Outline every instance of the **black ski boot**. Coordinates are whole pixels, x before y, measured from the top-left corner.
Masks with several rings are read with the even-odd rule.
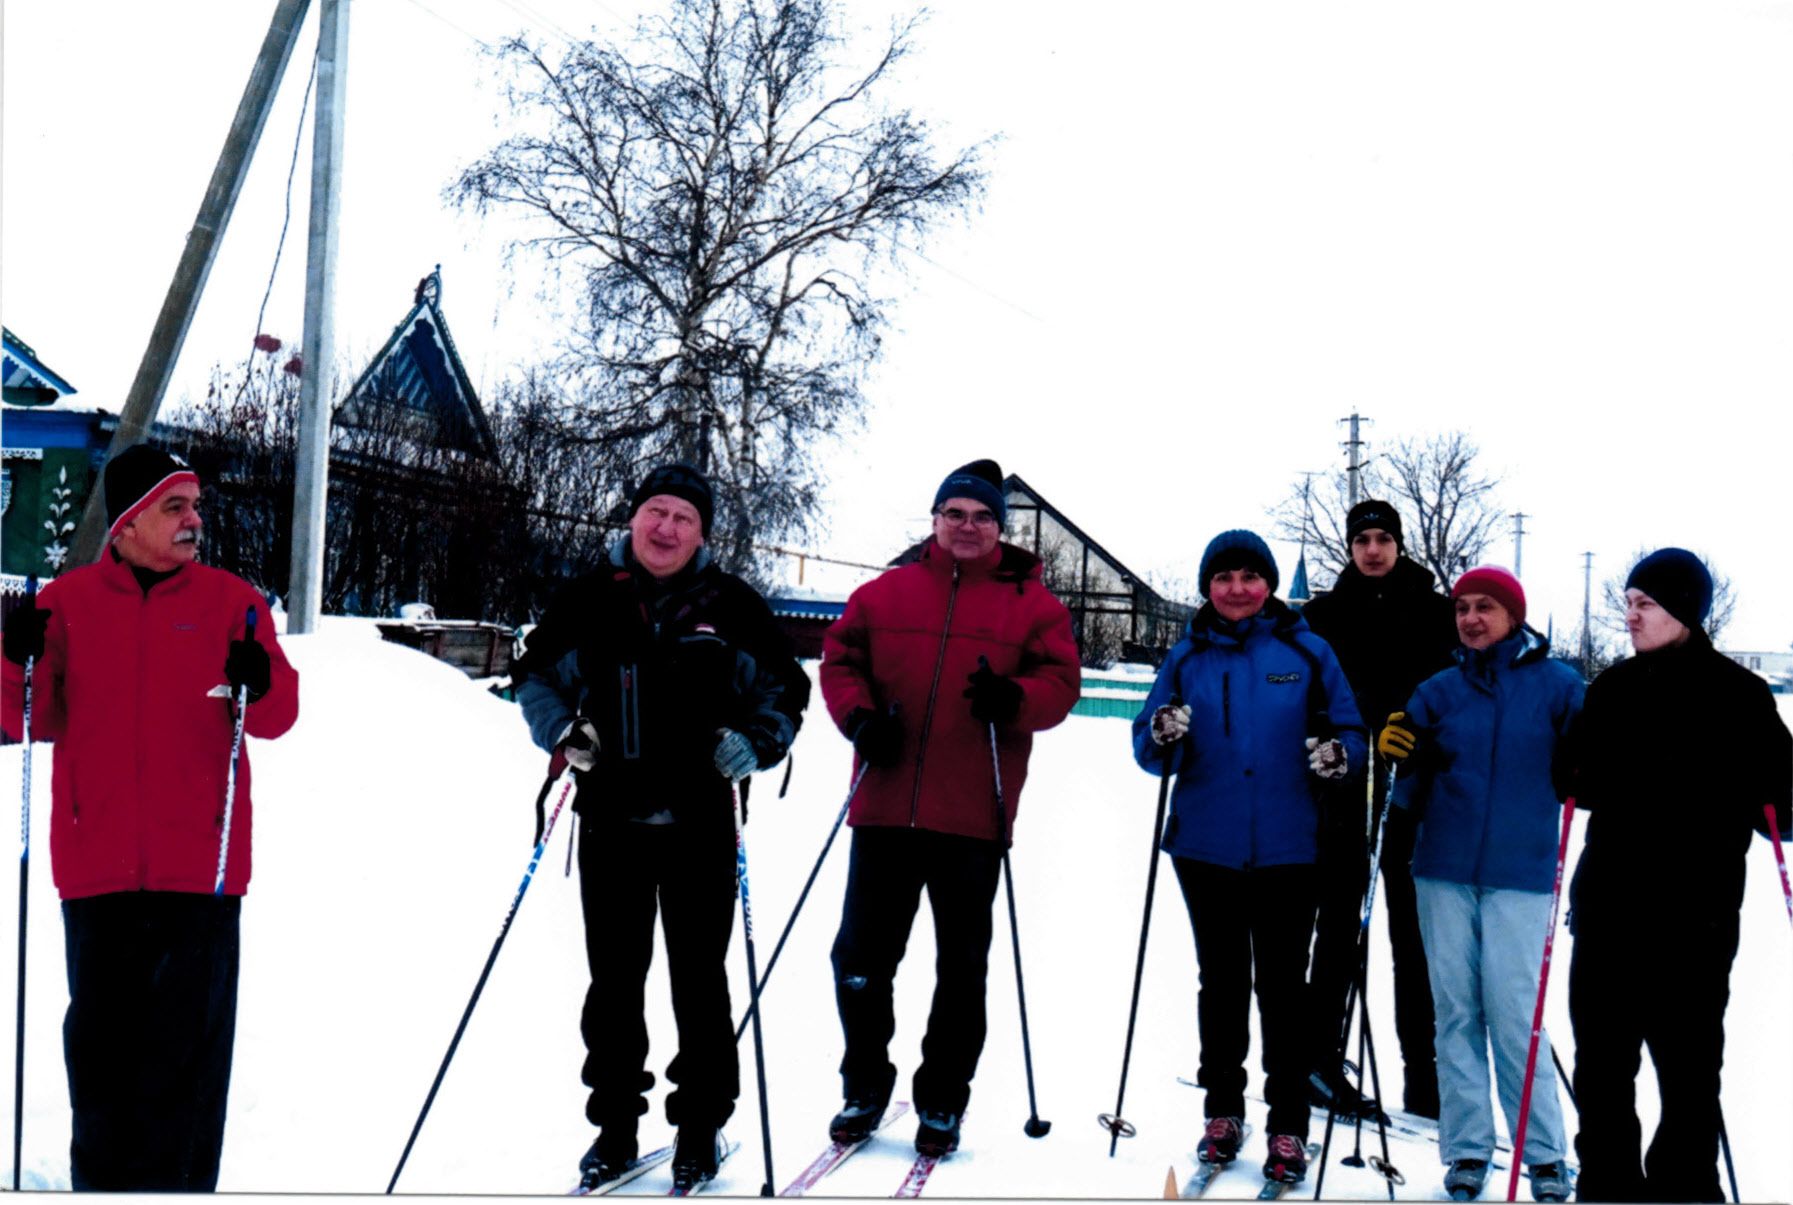
[[[1351,1083],[1345,1068],[1313,1072],[1309,1078],[1309,1102],[1313,1107],[1332,1110],[1341,1118],[1363,1117],[1370,1120],[1381,1118],[1379,1103],[1373,1098],[1365,1096]]]
[[[935,1158],[942,1158],[958,1148],[962,1115],[956,1112],[949,1112],[918,1108],[919,1123],[914,1143],[917,1153]]]
[[[580,1161],[581,1189],[589,1192],[621,1177],[636,1159],[638,1152],[637,1139],[632,1127],[625,1132],[614,1127],[605,1127]]]
[[[1528,1169],[1533,1199],[1538,1202],[1567,1202],[1575,1190],[1575,1178],[1573,1170],[1566,1162],[1558,1161],[1552,1163],[1531,1165]]]
[[[829,1131],[832,1140],[844,1144],[854,1144],[865,1141],[877,1127],[888,1104],[888,1098],[849,1098],[831,1121]]]
[[[1475,1200],[1483,1190],[1489,1171],[1488,1161],[1479,1159],[1459,1159],[1451,1162],[1444,1178],[1444,1186],[1451,1200],[1461,1202]]]
[[[723,1152],[721,1135],[717,1127],[694,1124],[686,1124],[678,1128],[672,1167],[673,1191],[679,1195],[689,1194],[715,1178],[718,1172]]]

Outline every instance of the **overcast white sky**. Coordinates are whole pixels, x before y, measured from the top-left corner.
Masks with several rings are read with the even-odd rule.
[[[1190,578],[1204,542],[1225,526],[1259,528],[1299,473],[1340,463],[1343,415],[1373,417],[1369,448],[1440,430],[1468,429],[1502,478],[1501,507],[1528,514],[1522,569],[1537,626],[1571,627],[1581,611],[1581,552],[1595,552],[1595,582],[1622,573],[1634,548],[1675,542],[1705,551],[1735,581],[1740,601],[1727,646],[1785,651],[1793,637],[1793,570],[1784,529],[1793,417],[1793,0],[1287,3],[951,3],[933,15],[901,87],[950,143],[999,134],[985,208],[927,247],[869,386],[874,405],[864,435],[834,449],[828,533],[811,547],[850,560],[882,560],[920,526],[936,483],[956,463],[994,454],[1136,569]],[[172,9],[117,0],[5,0],[0,306],[5,322],[96,405],[122,402],[273,7],[271,0],[191,0]],[[514,30],[621,33],[641,6],[628,0],[353,0],[338,314],[344,354],[359,366],[405,313],[415,281],[440,261],[448,320],[482,392],[552,337],[553,283],[500,262],[505,231],[443,208],[441,186],[496,137],[490,71],[474,44]],[[170,395],[202,390],[212,363],[245,354],[273,256],[316,20],[314,10],[218,260]],[[306,121],[289,238],[265,329],[296,343],[300,335],[310,123]],[[847,12],[876,31],[897,4],[852,0]]]

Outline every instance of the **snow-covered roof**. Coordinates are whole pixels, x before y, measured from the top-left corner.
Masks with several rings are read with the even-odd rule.
[[[8,328],[0,327],[0,399],[7,405],[22,408],[72,410],[91,413],[110,412],[107,408],[89,404],[71,405],[64,400],[77,392],[75,387],[44,364],[35,351]]]

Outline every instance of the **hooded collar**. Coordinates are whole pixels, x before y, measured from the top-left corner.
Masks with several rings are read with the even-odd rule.
[[[1458,663],[1471,682],[1490,687],[1498,674],[1513,668],[1544,660],[1549,655],[1550,647],[1548,639],[1523,623],[1514,633],[1484,649],[1474,650],[1460,644],[1454,653]]]
[[[1188,632],[1189,640],[1198,648],[1210,646],[1243,646],[1254,633],[1263,632],[1279,638],[1288,638],[1295,632],[1308,629],[1305,619],[1281,599],[1271,596],[1259,612],[1242,620],[1232,621],[1222,617],[1211,601],[1204,601],[1190,621]]]
[[[682,568],[666,578],[656,578],[634,557],[630,546],[631,534],[625,531],[610,547],[607,560],[614,569],[628,572],[643,590],[650,594],[670,594],[685,588],[713,564],[713,557],[707,542],[700,544],[690,561]]]
[[[959,568],[961,579],[987,578],[1019,587],[1028,580],[1041,578],[1043,574],[1043,561],[1026,549],[1000,541],[994,549],[983,557],[960,561],[931,536],[898,557],[897,564],[920,562],[929,572],[942,577],[950,577],[955,566]]]

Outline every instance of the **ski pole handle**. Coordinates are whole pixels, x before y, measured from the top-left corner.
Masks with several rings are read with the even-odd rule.
[[[1774,805],[1770,803],[1763,806],[1777,862],[1790,922],[1793,922],[1793,880],[1789,879],[1788,867]]]
[[[238,761],[243,739],[247,704],[247,684],[238,687],[234,699],[235,710],[233,735],[228,766],[219,856],[214,885],[214,895],[220,897],[223,893],[234,808],[235,785]],[[257,626],[257,609],[252,605],[246,609],[245,623],[247,639],[254,640]]]

